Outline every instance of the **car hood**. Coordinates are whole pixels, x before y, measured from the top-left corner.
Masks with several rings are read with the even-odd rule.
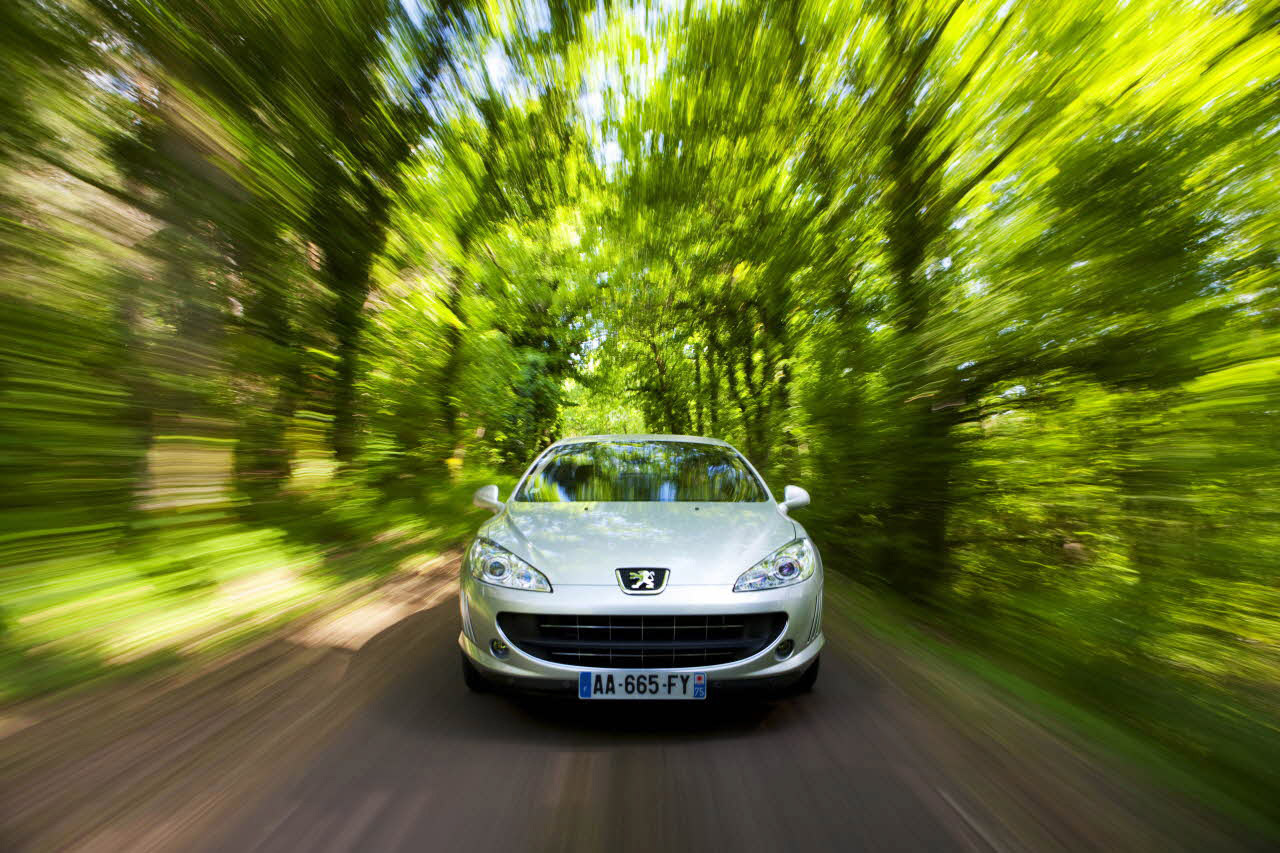
[[[480,534],[511,551],[547,575],[553,585],[616,585],[616,567],[665,567],[671,570],[667,586],[731,584],[740,574],[773,551],[797,537],[796,526],[772,503],[601,502],[540,503],[511,501],[503,512],[482,529]]]

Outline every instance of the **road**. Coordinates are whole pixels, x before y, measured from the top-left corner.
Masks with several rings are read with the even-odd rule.
[[[458,676],[456,586],[446,567],[437,574],[394,585],[351,611],[253,650],[196,677],[139,689],[106,702],[86,698],[0,742],[0,780],[12,794],[0,814],[0,848],[10,850],[381,851],[385,850],[548,851],[753,850],[984,851],[1261,849],[1172,793],[1053,734],[963,675],[915,660],[857,627],[844,606],[857,587],[831,583],[822,676],[814,694],[775,702],[591,703],[467,693]]]

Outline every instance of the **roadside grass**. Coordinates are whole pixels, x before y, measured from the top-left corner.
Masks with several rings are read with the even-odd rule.
[[[483,483],[498,482],[508,491],[510,478],[475,469],[413,497],[391,500],[369,487],[334,478],[245,513],[235,501],[149,511],[125,529],[94,529],[86,532],[37,531],[0,542],[0,706],[117,677],[132,676],[226,650],[270,632],[318,609],[339,605],[395,572],[461,544],[484,518],[470,503],[471,492]]]
[[[1176,748],[1150,734],[1148,727],[1187,725],[1185,720],[1148,719],[1138,728],[1120,710],[1100,702],[1087,702],[1070,695],[1070,688],[1055,681],[1048,673],[1029,670],[968,638],[961,632],[952,633],[936,612],[924,610],[832,571],[826,578],[827,608],[846,620],[870,631],[872,635],[905,653],[917,666],[937,668],[978,681],[1055,733],[1088,752],[1135,767],[1165,787],[1184,795],[1257,835],[1280,841],[1280,792],[1274,774],[1268,781],[1265,769],[1224,767],[1218,762]],[[1187,706],[1205,701],[1203,697],[1186,696],[1181,699]],[[1170,719],[1179,713],[1179,704],[1166,709]],[[1219,731],[1216,735],[1225,739],[1232,733]]]

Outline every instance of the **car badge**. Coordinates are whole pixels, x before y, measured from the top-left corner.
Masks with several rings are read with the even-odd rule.
[[[635,595],[656,594],[662,592],[667,582],[670,572],[667,568],[628,567],[615,569],[619,585],[625,593]]]

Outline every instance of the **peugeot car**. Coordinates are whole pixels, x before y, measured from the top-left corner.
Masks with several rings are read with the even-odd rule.
[[[610,435],[567,438],[540,453],[504,503],[495,485],[477,490],[474,503],[496,514],[481,527],[461,566],[462,671],[467,686],[478,691],[496,685],[528,690],[575,692],[580,699],[702,699],[738,688],[804,692],[815,685],[823,639],[821,622],[823,569],[818,549],[791,512],[810,503],[805,490],[788,485],[779,504],[748,460],[723,440],[678,435]]]

